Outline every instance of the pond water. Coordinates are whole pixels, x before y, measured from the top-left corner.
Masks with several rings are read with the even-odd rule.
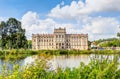
[[[80,62],[85,62],[83,63],[87,64],[91,61],[89,60],[96,57],[97,58],[103,59],[101,58],[107,57],[111,59],[115,56],[113,55],[102,55],[98,54],[100,55],[96,54],[98,55],[92,54],[87,55],[89,54],[82,54],[80,55],[67,55],[53,56],[52,59],[50,59],[48,63],[52,64],[50,66],[51,71],[52,70],[54,70],[59,67],[63,68],[70,67],[68,68],[78,67],[80,64]],[[36,60],[36,59],[40,58],[36,55],[27,57],[24,59],[13,61],[15,62],[8,60],[10,61],[2,60],[0,58],[0,71],[1,71],[4,65],[7,64],[8,64],[8,68],[12,70],[13,68],[13,66],[15,63],[19,65],[20,67],[25,66],[26,66],[35,62]]]
[[[98,58],[100,59],[109,57],[107,58],[112,59],[113,59],[115,55],[102,55],[98,54],[100,55],[96,54],[98,55],[92,54],[87,55],[89,54],[82,54],[80,55],[64,55],[58,56],[54,56],[52,60],[50,61],[52,65],[51,67],[53,70],[59,67],[64,68],[69,67],[70,68],[79,67],[80,63],[81,62],[85,63],[87,65],[90,61],[91,59],[95,58],[99,59]]]

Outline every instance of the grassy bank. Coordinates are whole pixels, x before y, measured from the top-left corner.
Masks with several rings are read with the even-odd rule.
[[[29,50],[25,50],[21,49],[19,50],[13,49],[15,50],[1,50],[0,53],[0,59],[8,59],[6,58],[11,59],[22,59],[27,57],[28,56],[34,55],[38,53],[37,51]]]
[[[64,55],[77,54],[120,54],[120,50],[27,50],[21,49],[17,50],[15,49],[13,50],[1,50],[0,53],[0,59],[7,59],[5,58],[14,59],[22,59],[28,56],[39,54],[43,53],[53,55],[62,55],[66,54]]]
[[[118,67],[120,64],[118,63],[118,59],[119,57],[117,56],[112,59],[102,58],[103,59],[95,58],[91,59],[90,63],[87,65],[83,64],[85,63],[80,63],[79,67],[77,68],[70,69],[70,68],[63,69],[59,68],[55,70],[48,70],[49,68],[50,67],[46,65],[47,57],[47,56],[44,58],[40,59],[34,64],[32,64],[28,67],[23,67],[21,71],[19,70],[19,66],[17,65],[14,66],[14,69],[12,73],[7,72],[6,74],[6,70],[3,70],[2,74],[0,75],[0,79],[120,79],[120,69],[118,69]]]

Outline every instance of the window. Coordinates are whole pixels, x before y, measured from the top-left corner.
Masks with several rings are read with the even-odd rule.
[[[64,35],[62,35],[62,38],[64,38]]]
[[[59,38],[61,38],[61,35],[59,35]]]
[[[56,35],[56,38],[58,38],[58,35]]]
[[[65,41],[68,42],[68,40]]]

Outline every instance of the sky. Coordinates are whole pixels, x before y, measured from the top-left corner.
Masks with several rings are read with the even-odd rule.
[[[120,30],[119,28],[120,24],[120,8],[119,3],[120,5],[120,0],[0,0],[0,21],[5,21],[12,17],[17,19],[22,22],[22,28],[26,29],[26,35],[28,39],[31,39],[32,34],[45,33],[53,33],[54,28],[62,27],[63,28],[65,27],[67,31],[67,33],[72,34],[72,33],[77,34],[81,33],[86,34],[88,34],[89,38],[89,40],[95,40],[100,39],[111,38],[116,37],[117,32],[119,32]]]

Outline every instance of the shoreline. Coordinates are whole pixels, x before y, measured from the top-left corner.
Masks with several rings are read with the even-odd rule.
[[[73,55],[88,54],[120,54],[120,50],[32,50],[26,49],[28,50],[22,49],[13,49],[11,50],[0,50],[0,59],[22,59],[28,57],[26,56],[38,55],[43,53],[53,55]]]

